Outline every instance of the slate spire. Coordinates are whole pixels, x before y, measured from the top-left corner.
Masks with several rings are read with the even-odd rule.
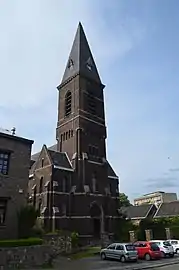
[[[81,23],[79,21],[79,23],[75,37],[70,54],[68,60],[64,74],[61,83],[63,83],[71,77],[78,73],[101,84],[101,81],[99,76],[98,71],[96,66],[91,52]]]

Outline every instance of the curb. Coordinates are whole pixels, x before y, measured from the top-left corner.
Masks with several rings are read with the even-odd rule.
[[[175,262],[171,262],[159,264],[152,265],[150,266],[151,265],[147,266],[138,267],[130,268],[126,268],[126,270],[128,269],[129,270],[141,270],[150,269],[163,267],[171,265],[179,264],[179,261],[173,261]]]

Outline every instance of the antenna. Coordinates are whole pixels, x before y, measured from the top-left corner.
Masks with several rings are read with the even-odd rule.
[[[16,128],[14,127],[11,129],[12,135],[15,135],[16,133]]]

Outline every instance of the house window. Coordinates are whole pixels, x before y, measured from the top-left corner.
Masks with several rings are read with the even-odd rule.
[[[68,91],[65,97],[65,116],[67,116],[71,114],[72,100],[72,96],[70,91]]]
[[[43,177],[41,177],[40,180],[39,189],[39,193],[42,193],[43,187]]]
[[[0,150],[0,173],[5,174],[3,175],[7,175],[8,173],[9,166],[10,154],[6,152],[1,152]]]
[[[0,199],[0,226],[3,225],[4,225],[5,221],[6,214],[7,204],[7,200],[3,199]]]

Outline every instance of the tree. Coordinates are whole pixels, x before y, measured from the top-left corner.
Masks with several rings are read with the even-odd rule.
[[[21,208],[18,214],[18,224],[19,234],[19,238],[27,238],[31,236],[33,227],[36,223],[37,218],[39,213],[38,212],[33,206],[29,205],[28,205]]]
[[[128,196],[123,193],[119,193],[119,203],[120,207],[126,207],[131,206],[131,204],[128,198]]]

